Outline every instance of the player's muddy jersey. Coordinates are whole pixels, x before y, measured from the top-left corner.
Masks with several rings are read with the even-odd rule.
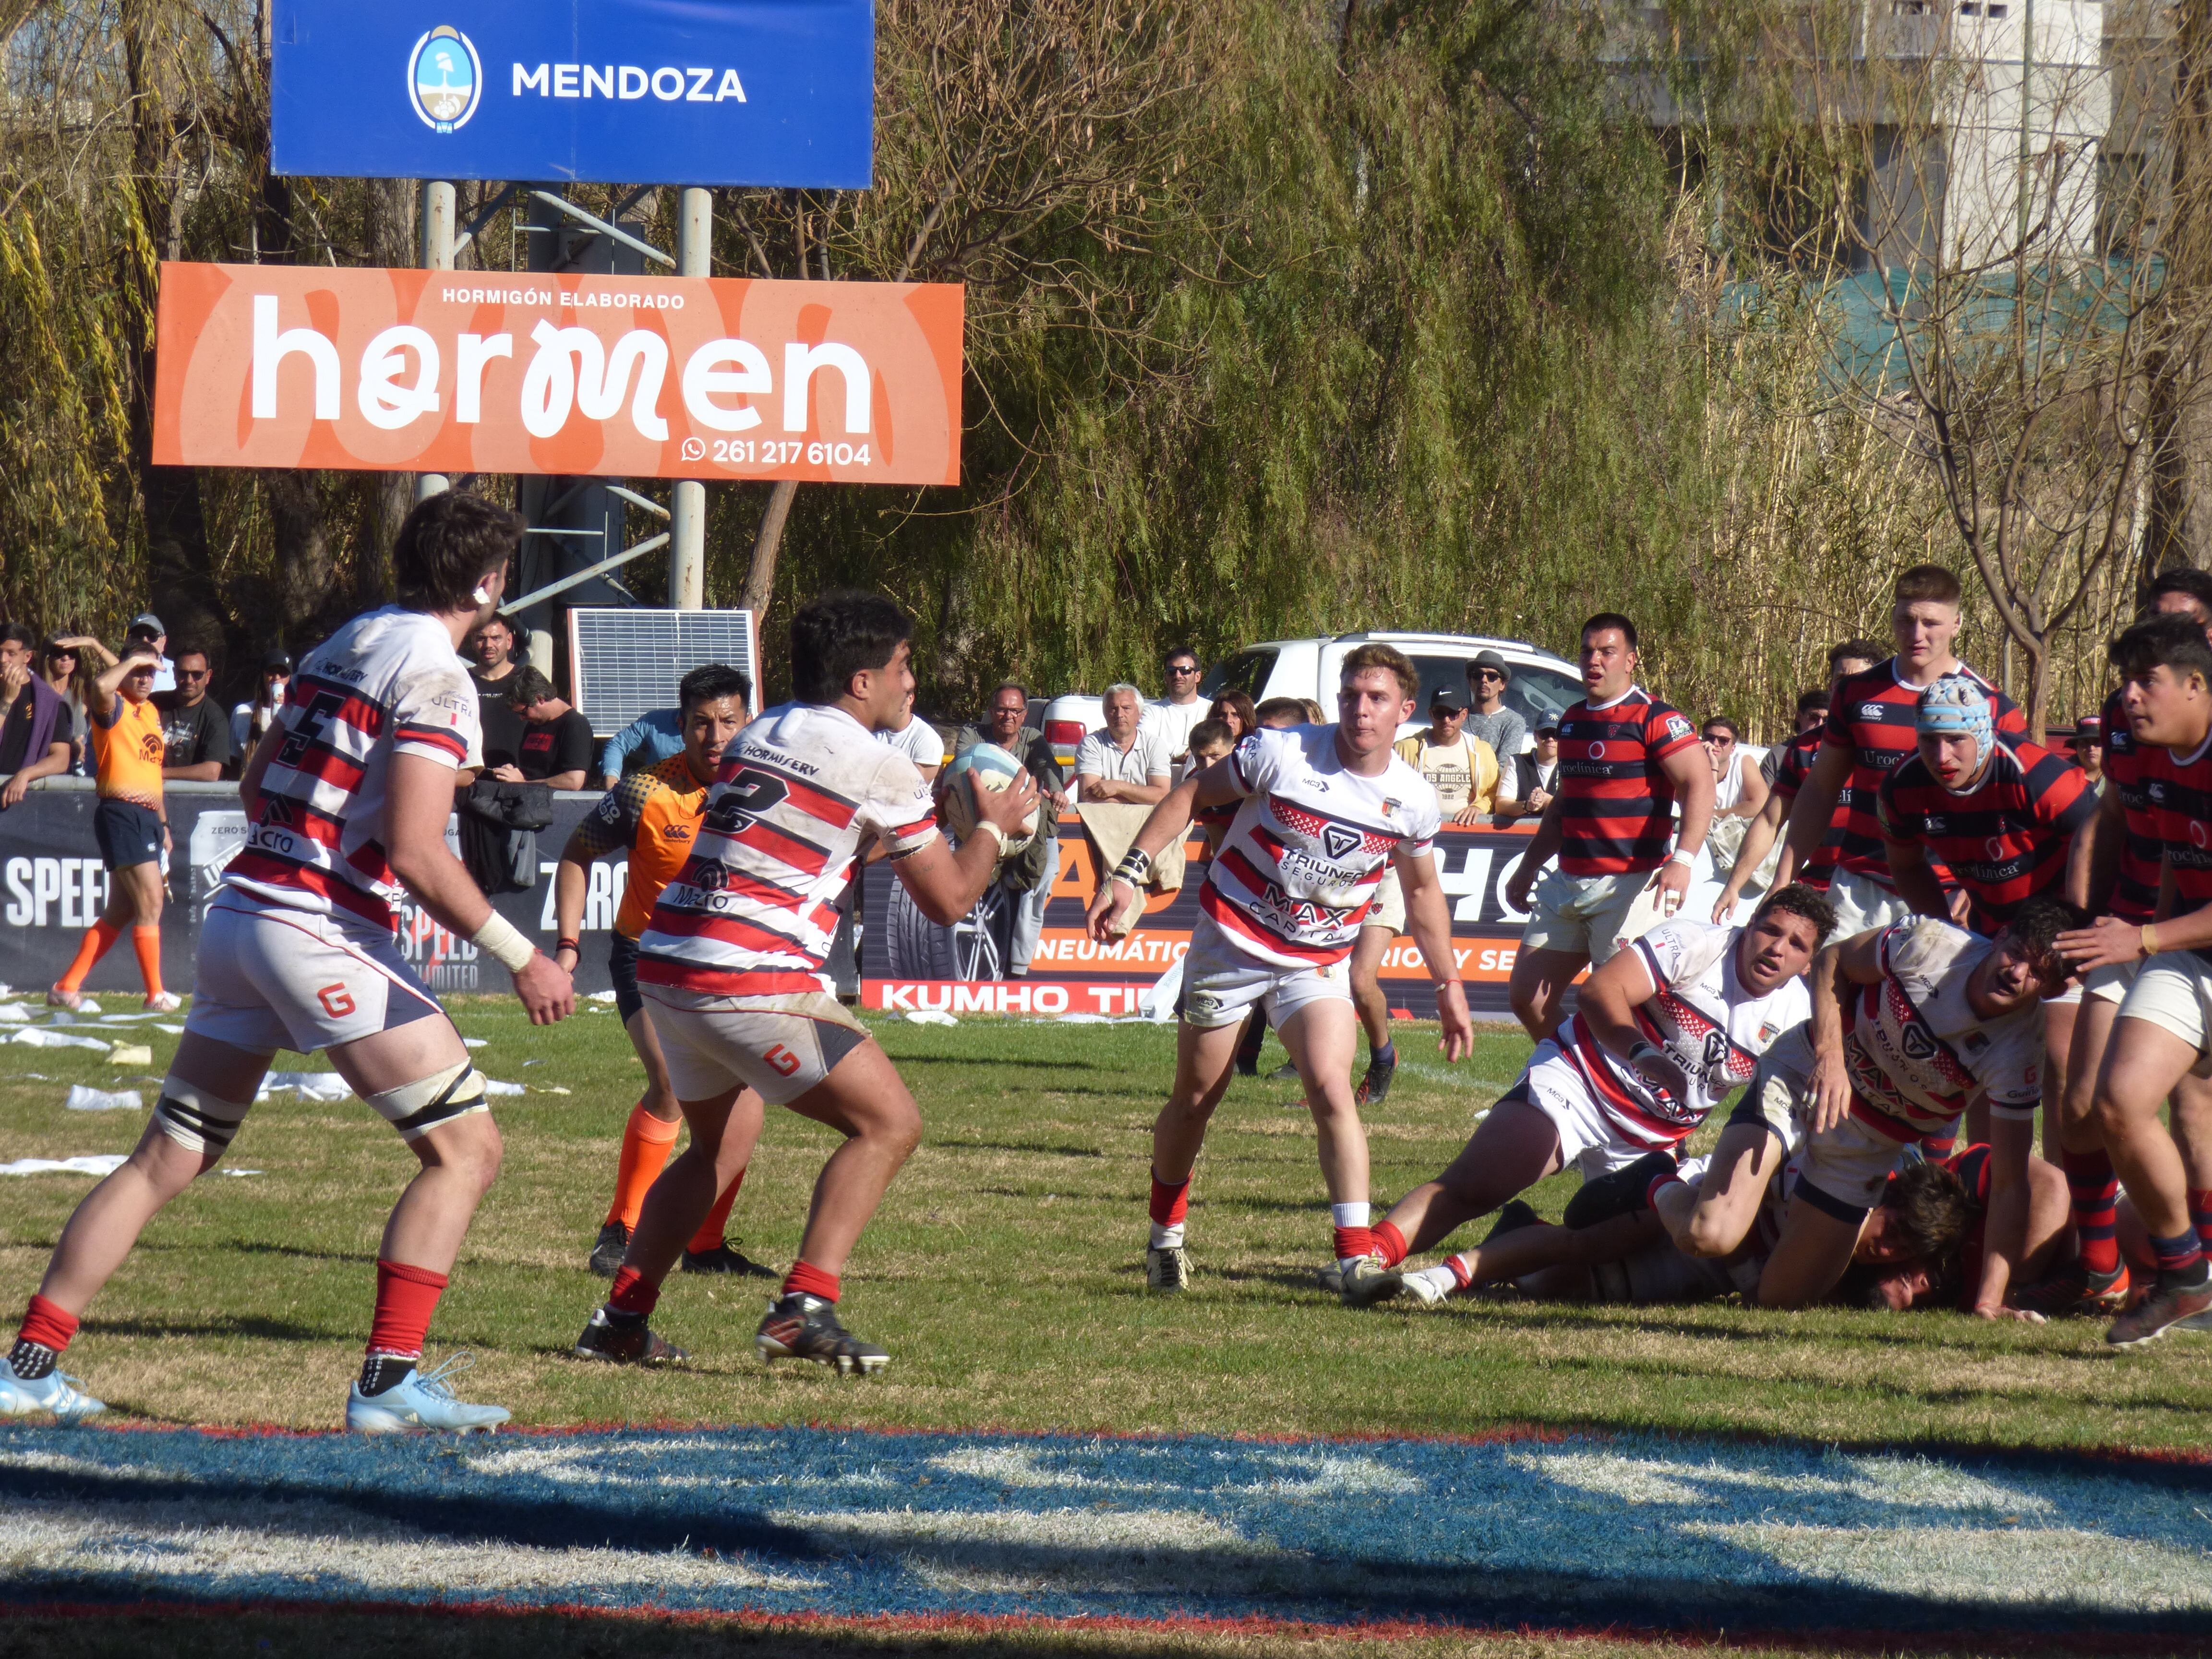
[[[1631,945],[1657,988],[1634,1012],[1638,1030],[1680,1067],[1690,1083],[1686,1097],[1651,1085],[1627,1063],[1600,1045],[1581,1012],[1568,1020],[1559,1046],[1584,1078],[1606,1116],[1629,1140],[1656,1149],[1676,1146],[1705,1121],[1713,1107],[1750,1081],[1760,1056],[1779,1036],[1808,1019],[1811,1007],[1802,977],[1792,977],[1763,996],[1750,992],[1737,978],[1737,945],[1745,930],[1679,919],[1649,931]]]
[[[1884,778],[1917,750],[1917,708],[1923,688],[1903,681],[1894,658],[1838,683],[1824,734],[1826,741],[1844,745],[1852,752],[1853,767],[1847,786],[1838,795],[1830,833],[1838,836],[1837,862],[1841,868],[1889,888],[1893,884],[1879,821],[1878,792]],[[1996,732],[2002,737],[2025,738],[2027,722],[2017,706],[1976,672],[1963,665],[1948,678],[1961,678],[1981,688],[1990,699]]]
[[[2164,862],[2172,871],[2177,893],[2173,913],[2178,916],[2212,904],[2212,738],[2205,745],[2190,756],[2149,745],[2142,748],[2142,770],[2154,826],[2160,838]],[[2212,961],[2212,947],[2194,953]]]
[[[1959,1118],[1977,1092],[1985,1092],[1995,1116],[2031,1116],[2039,1102],[2042,1041],[2039,1010],[2034,1002],[1996,1020],[1984,1021],[1966,1000],[1966,981],[1994,947],[1990,941],[1946,921],[1916,915],[1885,929],[1878,945],[1882,979],[1871,985],[1851,988],[1844,1006],[1845,1062],[1852,1089],[1851,1115],[1869,1127],[1899,1140],[1948,1144]]]
[[[875,831],[894,859],[907,857],[939,836],[929,787],[908,755],[884,743],[841,708],[788,703],[766,711],[731,741],[708,799],[689,859],[660,893],[640,943],[639,981],[709,994],[746,996],[835,991],[833,981],[820,971],[838,922],[838,903],[864,833]]]
[[[319,912],[343,911],[388,927],[403,892],[386,857],[389,769],[395,755],[415,756],[457,770],[480,740],[476,689],[443,624],[424,613],[389,606],[356,617],[300,662],[274,726],[283,737],[262,776],[244,848],[228,866],[225,884],[276,903]]]
[[[660,891],[688,860],[709,789],[697,781],[684,755],[676,755],[647,769],[630,773],[609,791],[574,833],[575,849],[592,860],[622,848],[628,853],[623,896],[615,922],[615,932],[633,942],[641,937]]]
[[[1621,875],[1654,870],[1666,860],[1673,845],[1674,787],[1660,763],[1698,744],[1696,728],[1680,711],[1633,688],[1601,707],[1580,701],[1566,710],[1559,721],[1559,805],[1562,834],[1558,867],[1569,877]]]
[[[1824,728],[1817,726],[1793,737],[1781,753],[1771,791],[1786,803],[1792,801],[1803,787],[1825,738]],[[1794,879],[1808,886],[1825,891],[1832,876],[1841,835],[1840,823],[1832,821],[1826,836],[1810,861],[1796,872]]]
[[[1980,781],[1971,790],[1955,793],[1939,782],[1916,750],[1881,781],[1878,812],[1884,832],[1893,842],[1920,844],[1931,863],[1941,862],[1970,894],[1970,927],[1986,935],[2002,927],[2027,898],[2062,886],[2073,835],[2096,815],[2100,803],[2081,769],[2027,740],[1998,738]]]
[[[1244,798],[1209,869],[1200,902],[1237,951],[1256,962],[1283,968],[1329,966],[1350,954],[1389,861],[1401,848],[1427,854],[1440,825],[1440,810],[1435,791],[1419,773],[1392,752],[1382,772],[1366,776],[1346,769],[1339,754],[1334,725],[1257,730],[1239,741],[1228,759],[1231,775]]]
[[[2151,921],[2157,906],[2164,848],[2148,791],[2145,763],[2148,752],[2136,742],[2121,702],[2121,694],[2116,690],[2104,706],[2100,740],[2106,787],[2118,792],[2124,816],[2117,878],[2109,902],[2111,914],[2124,921],[2139,923]]]

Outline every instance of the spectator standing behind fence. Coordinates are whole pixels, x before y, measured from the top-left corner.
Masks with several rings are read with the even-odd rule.
[[[1231,689],[1222,692],[1214,698],[1208,713],[1207,720],[1223,722],[1227,726],[1231,746],[1259,726],[1259,722],[1253,700],[1243,691]]]
[[[510,688],[507,684],[519,667],[513,656],[514,635],[508,622],[495,614],[478,629],[469,643],[468,652],[477,665],[471,670],[471,678],[477,688],[480,704],[495,700],[506,702]]]
[[[34,635],[20,623],[0,624],[0,776],[7,780],[0,788],[0,811],[19,805],[33,781],[66,772],[72,760],[74,725],[67,704],[35,670]]]
[[[44,648],[40,672],[45,683],[67,705],[72,721],[73,757],[70,770],[74,775],[88,775],[88,699],[92,674],[85,658],[96,657],[102,669],[113,666],[117,659],[101,642],[86,635],[50,637]]]
[[[254,698],[234,706],[231,713],[230,724],[233,753],[232,776],[240,772],[262,738],[280,716],[295,666],[289,653],[276,650],[264,656],[256,680]]]
[[[933,782],[945,762],[945,742],[933,723],[921,717],[916,712],[914,694],[909,690],[902,704],[896,724],[877,732],[878,738],[909,757],[926,782]]]
[[[1511,679],[1511,667],[1498,652],[1485,650],[1470,660],[1465,671],[1471,708],[1464,726],[1467,737],[1486,743],[1501,764],[1502,774],[1497,802],[1513,802],[1520,798],[1517,771],[1513,763],[1524,747],[1526,721],[1504,701]]]
[[[2081,717],[2069,744],[2075,763],[2084,773],[2087,787],[2101,799],[2106,788],[2102,743],[2103,720],[2100,714]]]
[[[162,695],[175,690],[174,664],[166,653],[167,638],[165,625],[155,613],[146,612],[136,617],[125,632],[125,655],[133,644],[143,644],[149,648],[156,664],[152,689],[153,695]]]
[[[556,791],[582,789],[592,757],[592,737],[588,720],[558,696],[550,682],[534,667],[523,666],[509,678],[508,702],[525,724],[515,763],[524,781],[543,781]]]
[[[155,705],[161,712],[165,747],[163,776],[170,781],[211,782],[221,779],[234,754],[228,720],[208,695],[212,678],[210,653],[195,645],[179,648],[175,659],[176,690],[167,694],[155,694]]]
[[[1171,768],[1164,741],[1158,729],[1145,727],[1141,720],[1142,695],[1135,686],[1124,683],[1109,686],[1102,701],[1105,726],[1086,736],[1078,750],[1076,766],[1079,796],[1085,803],[1156,804],[1168,794],[1171,783]]]
[[[602,749],[599,767],[602,788],[617,788],[623,777],[633,772],[648,770],[685,752],[684,714],[678,708],[647,711],[608,740]]]
[[[1499,799],[1494,808],[1494,817],[1506,823],[1526,816],[1540,815],[1558,791],[1559,775],[1559,731],[1557,722],[1547,720],[1534,729],[1532,749],[1528,752],[1501,759],[1501,767],[1510,766],[1515,773],[1517,799]]]
[[[1701,727],[1701,741],[1715,775],[1714,817],[1706,843],[1716,878],[1726,879],[1753,820],[1761,815],[1770,788],[1759,767],[1741,744],[1740,727],[1730,716],[1709,716]]]
[[[1006,969],[1012,977],[1026,977],[1042,929],[1045,908],[1060,866],[1056,818],[1067,806],[1066,783],[1048,742],[1039,730],[1027,724],[1029,690],[1020,682],[1006,681],[995,689],[982,721],[958,728],[953,744],[955,758],[981,743],[989,743],[1013,756],[1036,781],[1042,804],[1039,830],[1026,850],[1002,863],[997,879],[1016,902]]]
[[[1189,753],[1191,729],[1209,715],[1208,705],[1197,695],[1201,670],[1195,653],[1187,646],[1176,646],[1164,655],[1165,696],[1146,705],[1141,723],[1158,728],[1164,742],[1171,765],[1183,762]]]
[[[109,899],[102,915],[85,933],[70,969],[47,995],[51,1006],[76,1008],[84,979],[129,927],[146,989],[146,1007],[152,1012],[173,1012],[181,1000],[164,990],[161,976],[159,921],[163,901],[161,860],[171,842],[163,808],[163,733],[161,716],[152,702],[155,656],[151,641],[133,640],[123,659],[94,682],[89,705],[99,799],[93,822],[103,862],[111,873]]]

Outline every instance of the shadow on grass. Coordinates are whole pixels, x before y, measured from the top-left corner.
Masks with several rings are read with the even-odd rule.
[[[1042,1154],[1084,1158],[1103,1158],[1107,1154],[1101,1149],[1066,1144],[1059,1145],[970,1139],[938,1139],[927,1143],[938,1150],[975,1150]]]
[[[89,1319],[85,1328],[88,1334],[106,1336],[162,1338],[170,1337],[242,1337],[260,1340],[302,1343],[320,1343],[360,1340],[357,1327],[318,1328],[255,1316],[235,1316],[186,1319]]]

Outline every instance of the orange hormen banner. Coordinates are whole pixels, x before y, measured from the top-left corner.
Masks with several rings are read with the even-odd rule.
[[[660,278],[172,263],[163,264],[159,302],[154,460],[161,465],[935,484],[958,483],[963,290],[961,285]]]

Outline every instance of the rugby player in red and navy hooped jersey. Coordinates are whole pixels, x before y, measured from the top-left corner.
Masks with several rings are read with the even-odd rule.
[[[2134,1288],[2116,1236],[2120,1187],[2094,1109],[2096,1080],[2120,1006],[2139,965],[2130,961],[2094,969],[2086,975],[2057,1138],[2069,1187],[2079,1246],[2076,1258],[2042,1284],[2027,1288],[2018,1299],[2045,1315],[2117,1313],[2126,1306]],[[2155,915],[2164,857],[2158,814],[2148,788],[2153,752],[2135,738],[2118,690],[2104,706],[2101,732],[2107,788],[2092,832],[2085,902],[2091,913],[2138,927]],[[2177,1084],[2167,1104],[2187,1164],[2188,1207],[2203,1238],[2212,1241],[2212,1081],[2191,1074]],[[2212,574],[2185,568],[2162,572],[2151,585],[2151,614],[2183,617],[2212,633]],[[2046,1121],[2046,1157],[2052,1127]]]
[[[1942,567],[1925,564],[1904,572],[1895,582],[1891,627],[1897,654],[1872,670],[1838,682],[1822,749],[1790,811],[1787,844],[1776,879],[1789,880],[1798,867],[1811,861],[1832,831],[1840,832],[1829,894],[1838,908],[1838,932],[1845,937],[1904,918],[1912,909],[1895,890],[1878,819],[1878,793],[1882,779],[1916,748],[1918,701],[1923,690],[1945,678],[1963,678],[1990,696],[1996,732],[2010,738],[2026,735],[2025,718],[2011,702],[1959,660],[1952,649],[1960,625],[1961,591],[1956,576]]]
[[[1602,965],[1619,950],[1623,926],[1641,894],[1656,889],[1665,916],[1678,908],[1710,825],[1716,791],[1712,769],[1689,719],[1634,685],[1638,640],[1632,622],[1615,613],[1600,613],[1582,627],[1580,654],[1586,698],[1565,712],[1559,722],[1559,787],[1502,892],[1510,908],[1530,913],[1510,972],[1509,992],[1516,1017],[1538,1042],[1553,1035],[1562,995],[1587,965]]]
[[[2027,897],[2063,889],[2075,848],[2088,849],[2080,833],[2095,817],[2099,802],[2079,767],[2025,739],[1997,737],[1989,699],[1978,685],[1954,677],[1924,689],[1917,710],[1917,750],[1886,776],[1878,788],[1878,816],[1897,891],[1917,913],[1950,919],[1950,907],[1931,864],[1946,866],[1970,897],[1968,924],[1977,933],[1993,934]]]
[[[1185,966],[1176,1078],[1153,1132],[1147,1287],[1176,1293],[1187,1288],[1186,1218],[1190,1177],[1211,1117],[1232,1077],[1239,1031],[1255,1004],[1265,1013],[1297,1066],[1317,1129],[1319,1158],[1331,1201],[1334,1265],[1323,1275],[1349,1299],[1380,1268],[1371,1252],[1368,1147],[1349,1079],[1358,1027],[1346,966],[1388,866],[1399,872],[1410,931],[1437,985],[1444,1055],[1455,1062],[1470,1050],[1473,1034],[1431,847],[1442,815],[1434,787],[1392,750],[1399,726],[1413,716],[1420,684],[1414,665],[1394,647],[1374,642],[1354,648],[1342,662],[1338,723],[1259,731],[1245,736],[1228,756],[1176,786],[1154,809],[1088,911],[1091,936],[1109,942],[1159,854],[1206,809],[1237,802],[1237,813],[1207,872]]]
[[[938,830],[929,786],[906,750],[877,738],[903,718],[913,691],[910,618],[888,599],[843,592],[817,597],[793,617],[789,657],[795,701],[765,711],[725,751],[687,862],[662,890],[639,942],[638,983],[692,1140],[649,1189],[606,1303],[594,1313],[574,1349],[578,1358],[660,1366],[688,1357],[647,1326],[663,1281],[754,1148],[761,1114],[734,1111],[745,1088],[847,1136],[823,1169],[795,1263],[755,1335],[762,1358],[806,1358],[849,1376],[881,1370],[890,1355],[844,1329],[836,1311],[848,1256],[921,1134],[917,1107],[882,1049],[838,1001],[823,965],[839,921],[839,902],[865,836],[878,837],[916,908],[944,926],[969,914],[996,872],[1000,847],[1036,804],[1036,789],[1025,773],[995,793],[971,780],[978,829],[956,853]]]
[[[197,947],[195,999],[152,1121],[131,1157],[87,1197],[68,1224],[0,1379],[0,1417],[43,1409],[70,1419],[100,1410],[54,1367],[83,1310],[161,1207],[222,1159],[277,1048],[326,1052],[334,1069],[397,1130],[422,1165],[390,1216],[378,1255],[376,1301],[367,1357],[345,1408],[348,1428],[366,1432],[489,1429],[509,1416],[503,1408],[457,1401],[444,1380],[452,1367],[417,1370],[429,1322],[476,1208],[498,1170],[501,1143],[461,1036],[393,945],[393,914],[405,898],[506,967],[534,1024],[552,1024],[574,1011],[570,976],[495,913],[444,841],[456,777],[478,737],[477,696],[456,647],[495,611],[524,521],[480,498],[447,492],[416,506],[392,548],[400,602],[356,617],[301,662],[283,710],[249,760],[239,787],[250,819],[246,844],[210,905]]]
[[[2212,1052],[2212,645],[2194,617],[2163,616],[2133,627],[2112,647],[2111,659],[2123,676],[2122,702],[2132,739],[2142,751],[2144,784],[2162,848],[2166,881],[2172,896],[2167,920],[2139,923],[2109,915],[2059,940],[2078,971],[2137,965],[2102,1053],[2092,1109],[2107,1152],[2148,1231],[2159,1268],[2148,1297],[2115,1320],[2106,1338],[2113,1346],[2133,1346],[2212,1310],[2212,1279],[2191,1208],[2186,1167],[2159,1111],[2176,1086]]]

